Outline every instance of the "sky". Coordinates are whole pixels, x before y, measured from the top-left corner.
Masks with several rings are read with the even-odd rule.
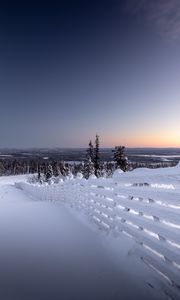
[[[86,147],[90,139],[94,140],[96,133],[100,135],[100,142],[102,147],[112,147],[123,144],[127,147],[180,147],[180,122],[179,118],[180,100],[180,0],[85,0],[17,1],[11,2],[7,0],[0,4],[0,147],[14,147],[18,148],[35,147]]]

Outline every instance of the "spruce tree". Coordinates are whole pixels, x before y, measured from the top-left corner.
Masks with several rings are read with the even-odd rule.
[[[90,139],[88,150],[87,148],[86,155],[86,159],[83,170],[83,174],[86,179],[88,179],[90,175],[93,175],[94,173],[94,148],[91,140]]]
[[[49,164],[47,168],[47,170],[45,176],[45,181],[49,183],[50,183],[51,177],[53,176],[53,172],[51,164]]]
[[[41,174],[41,167],[39,162],[38,165],[38,182],[41,183],[42,183]]]
[[[94,152],[94,164],[95,174],[97,178],[99,174],[100,163],[99,162],[100,158],[99,153],[99,137],[96,133],[95,145]]]
[[[91,139],[89,143],[89,149],[88,147],[86,156],[87,160],[91,160],[92,163],[94,160],[94,149]]]
[[[125,147],[123,146],[117,146],[116,146],[114,151],[113,149],[114,155],[114,160],[116,163],[116,168],[120,168],[124,172],[128,170],[128,160],[126,156],[125,155]]]
[[[86,161],[84,165],[83,175],[87,180],[92,174],[93,176],[95,172],[94,168],[94,164],[91,160],[91,158],[90,158],[87,160]]]

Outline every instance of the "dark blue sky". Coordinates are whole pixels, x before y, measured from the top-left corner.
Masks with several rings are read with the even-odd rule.
[[[170,6],[168,1],[152,0],[150,6],[148,1],[138,1],[134,0],[122,1],[115,0],[93,1],[60,0],[38,2],[28,1],[0,4],[0,138],[0,147],[49,147],[58,146],[63,147],[86,146],[90,138],[94,137],[96,132],[100,134],[102,146],[113,146],[117,144],[124,144],[128,146],[180,146],[180,125],[178,112],[180,108],[180,91],[179,87],[180,77],[180,25],[177,18],[180,14],[180,5],[177,0],[172,0]]]

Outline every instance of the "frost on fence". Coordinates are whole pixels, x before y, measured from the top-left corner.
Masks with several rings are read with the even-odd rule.
[[[173,295],[180,295],[180,288],[179,284],[180,272],[180,178],[180,168],[179,167],[159,170],[137,170],[133,172],[121,173],[117,174],[111,179],[91,179],[87,180],[79,178],[74,180],[68,180],[61,184],[46,186],[39,186],[22,183],[18,186],[39,200],[62,201],[86,214],[91,221],[97,224],[100,229],[118,235],[122,233],[127,235],[135,241],[137,246],[135,251],[139,258],[160,275],[167,284],[168,288],[168,296],[173,299]]]

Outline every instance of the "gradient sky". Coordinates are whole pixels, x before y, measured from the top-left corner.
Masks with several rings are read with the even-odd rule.
[[[32,1],[24,1],[11,3],[7,0],[0,4],[0,147],[82,147],[87,145],[90,138],[94,139],[96,132],[101,136],[101,146],[111,147],[119,144],[123,144],[128,147],[141,146],[180,147],[180,0],[174,0],[118,0],[84,0]]]

